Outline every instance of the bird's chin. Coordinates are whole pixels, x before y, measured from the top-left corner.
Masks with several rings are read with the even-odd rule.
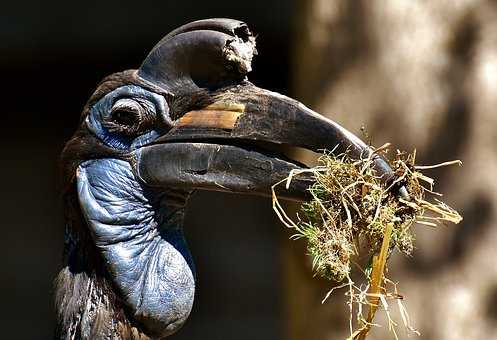
[[[286,178],[291,171],[306,169],[306,165],[288,158],[281,153],[275,152],[263,147],[249,143],[221,144],[196,141],[197,142],[183,142],[163,143],[143,147],[134,152],[136,172],[138,176],[146,185],[154,187],[219,191],[267,196],[271,195],[271,187],[276,183]],[[292,200],[303,200],[309,197],[307,188],[313,183],[313,179],[306,173],[295,177],[290,187],[279,192],[282,198]]]

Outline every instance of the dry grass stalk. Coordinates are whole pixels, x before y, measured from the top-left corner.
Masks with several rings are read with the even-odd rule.
[[[460,161],[447,162],[432,166],[415,166],[416,153],[406,154],[398,151],[391,165],[397,178],[386,188],[373,169],[372,156],[379,153],[386,155],[389,144],[378,149],[366,159],[354,160],[346,154],[335,156],[326,151],[319,159],[320,165],[315,168],[291,172],[287,179],[273,186],[273,208],[280,219],[286,226],[295,230],[294,239],[307,238],[309,255],[312,255],[314,274],[339,282],[347,282],[329,291],[323,302],[329,297],[333,290],[344,287],[349,287],[347,294],[351,319],[350,324],[351,340],[364,340],[372,325],[377,308],[381,305],[386,312],[389,322],[389,327],[396,339],[395,322],[389,317],[388,300],[397,300],[399,310],[405,327],[414,332],[395,285],[385,277],[388,256],[395,249],[406,255],[410,255],[414,247],[414,236],[411,227],[414,222],[430,226],[446,222],[458,223],[463,219],[457,212],[438,199],[427,199],[431,196],[442,196],[433,190],[434,180],[419,171],[428,169],[456,164],[461,165]],[[313,199],[303,204],[301,208],[306,218],[295,221],[289,217],[279,202],[275,190],[276,186],[284,184],[288,187],[294,177],[303,172],[312,172],[317,182],[308,189]],[[365,254],[370,259],[368,267],[363,272],[367,280],[367,285],[357,286],[351,279],[352,264],[357,264]],[[395,194],[395,189],[401,185],[405,186],[411,197],[410,201],[403,200]],[[353,331],[353,316],[356,312],[357,331]],[[394,286],[391,290],[386,286]],[[366,306],[368,310],[365,318]]]
[[[370,281],[370,287],[369,291],[371,296],[368,314],[366,322],[353,339],[364,340],[371,327],[377,309],[382,295],[383,280],[390,243],[393,227],[393,223],[388,223],[383,240],[381,249],[378,255],[374,255],[373,258],[372,273]]]

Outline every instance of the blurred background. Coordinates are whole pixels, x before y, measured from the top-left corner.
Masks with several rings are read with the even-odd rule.
[[[22,1],[3,3],[0,18],[0,59],[2,106],[1,142],[2,214],[0,285],[3,296],[0,311],[1,339],[52,339],[54,322],[52,282],[61,265],[64,228],[58,190],[57,160],[62,147],[74,131],[82,108],[100,80],[110,73],[138,67],[150,49],[165,33],[189,21],[210,17],[230,17],[246,21],[258,37],[259,54],[249,78],[258,85],[295,97],[314,109],[333,118],[360,136],[364,125],[376,146],[388,141],[405,151],[417,148],[419,163],[434,163],[461,158],[465,167],[434,170],[428,173],[437,180],[445,201],[460,210],[465,218],[461,225],[444,227],[437,230],[416,226],[417,248],[412,258],[392,257],[390,277],[398,281],[413,323],[425,339],[497,339],[497,233],[496,222],[497,120],[497,1],[488,1],[337,0],[191,1],[119,1],[98,2]],[[320,302],[332,284],[312,278],[309,259],[304,256],[305,244],[287,240],[291,233],[275,219],[269,199],[233,196],[216,193],[198,193],[190,204],[185,228],[198,269],[198,286],[194,310],[185,327],[171,339],[345,339],[349,315],[339,292],[324,306]],[[374,329],[370,339],[388,339],[384,329]],[[405,339],[408,335],[401,330],[398,337]]]

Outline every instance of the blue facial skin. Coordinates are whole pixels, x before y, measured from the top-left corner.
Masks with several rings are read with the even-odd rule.
[[[90,113],[86,119],[86,123],[89,130],[103,141],[106,145],[119,150],[132,150],[151,142],[159,136],[159,132],[153,128],[144,132],[138,136],[128,136],[117,133],[110,132],[103,122],[108,121],[110,118],[113,105],[119,100],[128,98],[144,100],[149,103],[159,121],[167,126],[172,126],[172,122],[169,116],[169,109],[164,97],[155,93],[146,90],[138,86],[133,85],[129,85],[118,88],[106,95],[101,99],[91,108]]]
[[[189,193],[185,191],[170,191],[148,187],[135,177],[131,166],[127,161],[111,158],[90,160],[79,165],[77,172],[77,186],[80,205],[94,241],[101,253],[114,284],[117,288],[120,296],[133,314],[134,319],[138,321],[150,335],[160,338],[174,333],[186,320],[192,308],[195,288],[195,276],[193,262],[183,235],[182,225],[185,206]],[[86,123],[91,131],[109,146],[121,150],[133,150],[156,138],[158,132],[153,129],[133,138],[119,136],[108,131],[102,122],[108,119],[113,103],[124,96],[131,98],[139,96],[153,102],[159,118],[168,123],[167,107],[162,97],[135,86],[128,86],[117,89],[101,99],[92,109]]]

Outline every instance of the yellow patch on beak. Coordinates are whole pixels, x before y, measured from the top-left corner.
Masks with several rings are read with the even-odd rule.
[[[175,127],[182,127],[188,126],[193,127],[208,127],[229,130],[233,129],[238,119],[245,111],[245,105],[243,104],[231,102],[216,102],[200,110],[189,111],[175,122]]]

